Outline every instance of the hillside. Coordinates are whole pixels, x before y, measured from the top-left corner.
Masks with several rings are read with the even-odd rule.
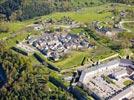
[[[28,19],[38,16],[46,15],[51,13],[52,12],[57,12],[70,11],[74,10],[76,11],[80,9],[80,8],[94,6],[103,4],[109,2],[114,2],[117,0],[0,0],[0,19],[9,20],[17,20],[15,19],[19,20]],[[120,2],[124,0],[119,0]]]
[[[76,70],[82,68],[86,65],[89,65],[108,60],[109,58],[118,56],[118,54],[121,56],[127,56],[134,53],[134,43],[132,44],[130,40],[134,40],[134,35],[133,33],[134,29],[133,25],[134,17],[134,6],[132,5],[134,0],[68,0],[0,0],[0,100],[93,100],[92,95],[87,93],[80,87],[75,86],[75,90],[79,92],[78,95],[74,92],[71,92],[69,88],[75,79]],[[100,29],[108,29],[108,33],[114,29],[118,28],[123,31],[121,31],[109,36],[104,32]],[[47,45],[41,46],[42,50],[39,48],[33,46],[38,44],[38,40]],[[76,47],[75,49],[70,49],[71,52],[65,53],[72,43],[74,45],[71,47]],[[47,57],[46,54],[50,54],[50,52],[54,55]],[[32,43],[30,46],[30,40],[34,40],[34,44]],[[45,37],[51,37],[48,41]],[[134,59],[134,55],[131,55],[131,58]],[[69,38],[65,38],[66,33]],[[82,45],[88,46],[88,49],[83,46]],[[84,47],[83,49],[79,49],[78,47]],[[56,43],[51,44],[54,40]],[[74,39],[72,37],[80,37]],[[50,48],[49,50],[45,50],[46,48]],[[57,49],[61,48],[63,51]],[[53,54],[51,48],[54,50]],[[65,39],[68,42],[64,42]],[[60,55],[62,51],[63,55]],[[55,58],[58,58],[57,62]],[[66,47],[63,45],[67,44]],[[84,97],[84,99],[79,99],[82,98]],[[117,3],[117,1],[121,3]]]
[[[66,11],[78,9],[84,6],[89,6],[97,4],[98,4],[102,3],[98,0],[96,0],[92,2],[92,0],[78,0],[80,1],[76,0],[61,1],[59,0],[60,1],[54,0],[46,0],[48,1],[41,0],[35,1],[37,0],[9,0],[7,1],[5,0],[5,2],[3,1],[1,1],[0,8],[1,8],[0,13],[1,13],[1,17],[8,20],[13,20],[17,19],[19,20],[28,19],[38,16],[49,14],[52,12],[59,11]]]

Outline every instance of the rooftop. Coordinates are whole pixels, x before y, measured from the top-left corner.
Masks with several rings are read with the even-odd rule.
[[[82,82],[84,78],[87,73],[95,71],[100,69],[103,68],[116,64],[119,64],[120,60],[119,59],[115,59],[115,60],[110,61],[106,63],[101,64],[94,66],[91,67],[83,71],[80,77],[79,81]]]
[[[91,72],[97,70],[98,70],[104,67],[110,66],[115,64],[119,64],[120,60],[118,59],[116,59],[105,63],[93,66],[87,70],[84,70],[85,73]]]
[[[126,69],[131,68],[133,73],[133,69],[130,67],[133,66],[134,66],[132,61],[127,59],[116,59],[105,63],[93,66],[91,68],[87,69],[85,69],[82,73],[80,77],[79,82],[81,82],[85,88],[92,90],[93,90],[94,93],[97,94],[98,97],[101,97],[106,99],[115,100],[122,100],[124,98],[132,98],[132,94],[134,91],[134,85],[133,87],[133,91],[132,89],[127,87],[124,85],[124,81],[130,79],[129,77],[123,77],[125,76],[129,76],[128,74],[128,70]],[[120,80],[117,80],[113,78],[110,77],[111,74],[115,74],[119,79]],[[121,97],[122,99],[120,99]],[[103,77],[104,76],[106,77]],[[126,89],[127,88],[129,89]],[[116,95],[118,96],[115,96]]]
[[[55,56],[57,60],[57,56],[58,58],[62,58],[64,55],[64,54],[69,52],[70,50],[75,49],[87,49],[92,48],[92,46],[89,42],[86,36],[85,38],[84,36],[82,37],[78,35],[74,34],[69,34],[69,33],[64,34],[60,32],[55,33],[57,34],[53,33],[48,33],[47,32],[43,33],[41,36],[34,38],[28,38],[28,43],[36,48],[41,52],[48,58],[53,58],[53,60],[55,60]]]
[[[133,97],[134,97],[133,92],[134,94],[134,85],[133,85],[128,88],[124,90],[110,99],[111,100],[121,100],[125,98],[129,99]]]

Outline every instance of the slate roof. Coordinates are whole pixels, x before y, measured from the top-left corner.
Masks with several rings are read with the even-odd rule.
[[[98,70],[102,68],[103,68],[116,64],[120,65],[119,66],[123,64],[125,65],[128,64],[132,66],[134,66],[131,60],[125,59],[116,59],[105,63],[94,66],[91,67],[87,69],[83,70],[81,75],[79,81],[82,82],[86,74],[91,72],[94,71]]]
[[[128,95],[132,95],[132,94],[134,91],[134,85],[133,85],[128,88],[124,90],[109,100],[118,100],[122,98],[122,100],[124,96],[125,97]]]

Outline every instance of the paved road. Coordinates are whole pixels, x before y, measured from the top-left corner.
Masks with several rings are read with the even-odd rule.
[[[134,22],[134,21],[121,21],[119,24],[120,28],[126,30],[127,32],[131,32],[131,30],[124,27],[123,24],[126,23],[130,23]]]

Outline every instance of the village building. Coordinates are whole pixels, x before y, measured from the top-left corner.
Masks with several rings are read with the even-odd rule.
[[[120,66],[125,67],[129,67],[134,68],[133,62],[131,60],[125,59],[116,59],[111,61],[110,61],[106,63],[97,65],[96,66],[92,66],[91,68],[84,70],[83,70],[79,80],[79,82],[84,83],[86,82],[87,78],[95,76],[97,73],[100,73],[106,70],[108,70],[119,67]],[[118,72],[114,75],[117,77],[120,77],[126,75],[128,75],[126,71],[122,70],[122,72]]]
[[[112,72],[112,76],[116,79],[119,79],[125,76],[128,76],[128,74],[127,70],[120,70],[118,71],[117,71],[113,73]]]
[[[95,93],[97,97],[102,98],[108,100],[123,100],[119,98],[124,98],[128,96],[126,94],[126,96],[124,95],[124,97],[120,97],[120,96],[122,93],[118,93],[118,91],[122,90],[122,89],[112,85],[113,84],[115,84],[110,78],[109,80],[110,76],[113,80],[118,81],[122,80],[121,79],[123,80],[124,78],[132,76],[134,72],[133,65],[134,67],[133,61],[132,61],[128,59],[114,59],[116,60],[112,60],[108,62],[93,66],[87,69],[83,70],[80,76],[79,81],[79,85],[82,85],[84,89],[88,91],[88,90],[91,91],[89,90],[94,90],[93,92]],[[115,96],[117,95],[118,96],[113,98],[113,95]],[[112,82],[112,84],[108,84],[110,83],[108,82]],[[123,93],[126,91],[124,90],[123,90]],[[131,95],[133,93],[131,92],[130,92]],[[115,93],[116,93],[118,94],[115,95]],[[129,95],[129,91],[128,94]],[[114,99],[115,98],[117,99]]]
[[[28,41],[28,43],[36,48],[46,56],[46,57],[55,61],[57,61],[62,57],[66,54],[64,53],[66,53],[73,49],[86,49],[84,48],[88,49],[93,47],[94,46],[90,44],[87,38],[83,36],[83,37],[82,39],[79,35],[73,34],[63,34],[59,32],[55,33],[57,34],[53,33],[48,33],[46,32],[44,33],[40,36],[35,38],[31,37],[29,37],[27,41]]]
[[[43,25],[39,24],[33,24],[34,30],[38,31],[43,29]]]
[[[120,63],[119,60],[115,60],[102,64],[97,65],[85,70],[83,70],[79,80],[79,82],[84,83],[87,81],[88,81],[87,78],[95,76],[97,73],[100,73],[106,70],[109,70],[113,68],[116,68],[119,64]]]
[[[123,92],[121,92],[110,99],[111,100],[133,100],[134,98],[134,85],[133,85],[128,88],[124,90],[121,91]]]
[[[104,35],[108,37],[112,37],[116,35],[118,33],[123,32],[123,31],[119,26],[115,24],[114,26],[116,26],[114,28],[110,28],[105,26],[102,26],[99,24],[103,22],[95,21],[92,23],[92,30],[93,28],[96,32],[102,34],[100,35]]]

